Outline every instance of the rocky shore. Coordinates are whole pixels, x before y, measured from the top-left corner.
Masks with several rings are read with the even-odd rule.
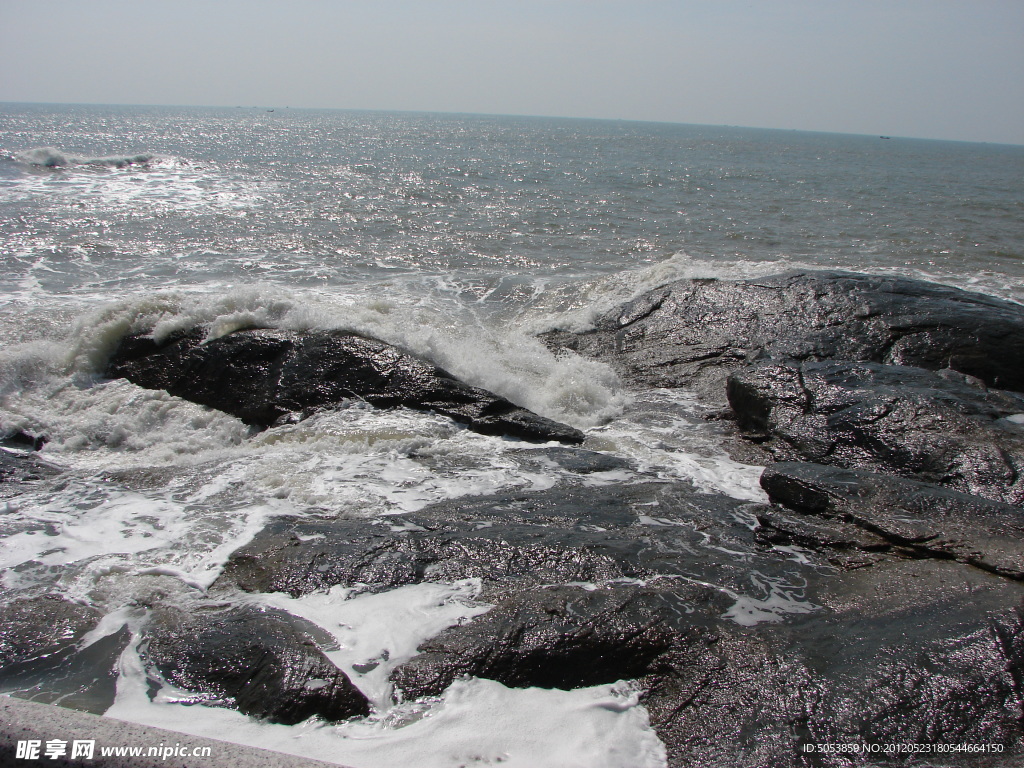
[[[245,608],[237,596],[281,592],[296,597],[339,586],[379,592],[411,584],[479,579],[489,611],[437,634],[389,673],[397,698],[437,696],[465,674],[517,687],[573,688],[634,679],[672,766],[1009,766],[1024,762],[1024,306],[908,279],[829,272],[799,272],[752,280],[685,280],[659,288],[600,318],[589,333],[547,333],[546,344],[609,362],[630,386],[695,389],[733,429],[733,443],[768,467],[760,479],[771,503],[750,503],[641,475],[633,482],[502,493],[441,502],[382,524],[343,517],[278,517],[232,555],[216,583],[190,606],[149,605],[142,653],[152,672],[208,702],[283,724],[315,715],[333,721],[366,714],[372,703],[325,657],[311,628],[285,613]],[[125,338],[107,373],[236,415],[261,430],[355,398],[382,408],[401,406],[440,413],[481,432],[546,444],[533,448],[578,477],[629,466],[623,458],[589,449],[582,433],[530,412],[379,341],[349,334],[252,329],[205,341],[197,330],[157,343],[145,335]],[[100,678],[126,640],[122,637],[85,657],[76,644],[100,618],[92,609],[55,596],[9,599],[0,610],[0,677],[29,679],[58,663]],[[28,454],[4,455],[0,470],[4,499],[54,471]],[[865,754],[818,748],[826,744],[924,745]],[[367,670],[388,660],[367,659]]]

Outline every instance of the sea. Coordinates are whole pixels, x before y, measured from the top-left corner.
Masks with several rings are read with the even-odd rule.
[[[319,626],[337,642],[324,650],[373,701],[373,715],[345,724],[271,725],[208,706],[152,677],[138,654],[148,604],[203,596],[233,552],[276,516],[360,517],[401,526],[401,516],[438,502],[515,490],[667,480],[753,502],[763,501],[758,468],[736,461],[725,452],[723,428],[688,391],[630,387],[602,362],[550,351],[537,336],[550,329],[585,330],[609,309],[651,288],[682,278],[744,278],[809,267],[912,276],[1024,303],[1024,147],[714,126],[530,117],[308,110],[284,106],[215,108],[0,104],[0,437],[46,436],[38,456],[63,472],[0,500],[0,562],[3,600],[48,593],[96,606],[106,618],[80,642],[83,650],[116,636],[128,639],[113,668],[83,676],[0,680],[0,692],[362,768],[477,764],[553,768],[655,768],[666,754],[630,681],[571,691],[507,688],[494,681],[465,678],[434,699],[395,704],[386,674],[428,637],[489,610],[475,581],[411,585],[381,594],[348,587],[300,597],[238,595],[231,599],[288,611]],[[372,335],[430,360],[458,377],[587,433],[585,448],[628,458],[632,468],[576,476],[519,441],[473,433],[437,414],[347,405],[258,433],[232,416],[103,376],[106,360],[124,334],[145,330],[159,337],[200,325],[210,338],[253,325],[293,329],[336,328]],[[735,596],[740,623],[774,621],[814,609],[798,593],[754,582]],[[385,650],[390,662],[365,675],[354,667]]]

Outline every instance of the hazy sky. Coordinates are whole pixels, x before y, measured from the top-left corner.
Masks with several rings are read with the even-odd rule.
[[[787,128],[1024,144],[1024,0],[415,0],[0,0],[0,101],[349,108],[569,116]]]

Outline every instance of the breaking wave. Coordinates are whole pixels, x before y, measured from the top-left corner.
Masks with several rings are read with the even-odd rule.
[[[102,371],[119,340],[129,333],[151,333],[159,342],[178,332],[202,326],[212,339],[243,328],[266,327],[302,331],[317,329],[342,330],[375,337],[431,362],[471,385],[483,387],[537,413],[584,429],[603,423],[620,414],[627,399],[617,376],[607,365],[571,354],[552,352],[531,335],[504,324],[494,325],[463,315],[461,324],[452,322],[460,313],[451,303],[431,304],[355,294],[343,296],[336,292],[295,294],[268,286],[263,288],[240,288],[214,294],[174,293],[149,294],[105,305],[78,319],[65,360],[71,371],[89,375]]]
[[[10,158],[16,162],[38,168],[59,169],[77,166],[85,166],[97,168],[113,168],[120,169],[132,167],[147,167],[163,158],[154,154],[144,153],[129,155],[94,157],[70,154],[53,147],[39,147],[11,154]]]

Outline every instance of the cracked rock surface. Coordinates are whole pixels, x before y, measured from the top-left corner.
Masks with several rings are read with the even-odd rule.
[[[1024,428],[1005,417],[1024,412],[1024,395],[985,388],[962,378],[916,368],[865,363],[805,362],[756,365],[733,373],[728,380],[728,397],[740,427],[779,460],[797,459],[849,468],[862,468],[914,478],[997,501],[1024,505]]]
[[[758,518],[766,530],[776,531],[778,541],[851,548],[866,552],[900,548],[910,556],[950,558],[1016,579],[1024,579],[1024,509],[921,482],[863,471],[847,470],[808,463],[784,462],[767,467],[760,480],[772,501],[789,509],[790,513],[766,513]]]

